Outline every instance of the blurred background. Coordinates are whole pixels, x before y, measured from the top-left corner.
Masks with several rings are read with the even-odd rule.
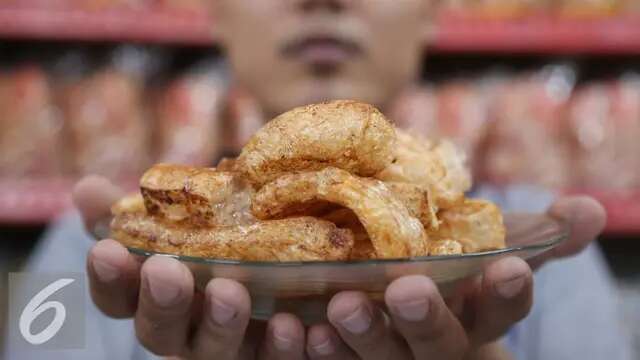
[[[19,270],[48,223],[71,207],[69,192],[75,180],[84,174],[103,174],[128,187],[134,187],[137,178],[149,164],[162,161],[208,164],[241,145],[262,121],[259,108],[241,89],[232,88],[223,57],[215,45],[215,23],[212,28],[201,0],[0,0],[0,271]],[[434,39],[426,45],[423,80],[405,95],[388,116],[399,124],[425,134],[451,137],[466,149],[477,180],[498,184],[525,183],[541,185],[560,193],[588,193],[603,202],[609,215],[606,231],[599,241],[618,280],[620,301],[628,316],[637,319],[628,323],[640,347],[640,179],[640,1],[634,0],[444,0],[434,25]]]

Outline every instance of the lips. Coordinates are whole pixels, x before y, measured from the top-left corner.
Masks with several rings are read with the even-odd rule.
[[[284,47],[283,52],[287,57],[294,58],[311,65],[337,65],[359,55],[362,51],[358,44],[352,41],[335,37],[318,36],[304,38],[293,42]]]

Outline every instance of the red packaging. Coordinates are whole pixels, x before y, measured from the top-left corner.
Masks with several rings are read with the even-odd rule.
[[[591,18],[606,17],[614,15],[621,10],[622,0],[562,0],[564,1],[559,1],[554,4],[558,12],[563,16],[573,18]]]
[[[10,73],[0,74],[0,155],[0,176],[7,177],[15,177],[34,176],[45,177],[58,176],[62,174],[60,144],[61,121],[55,109],[49,83],[45,73],[38,65],[25,65]]]
[[[431,86],[423,85],[425,86],[417,86],[410,89],[400,96],[389,113],[389,119],[399,127],[427,137],[433,137],[437,136],[438,129],[437,118],[437,91]]]
[[[461,148],[465,151],[471,164],[475,164],[477,154],[476,150],[484,137],[485,139],[488,113],[487,98],[483,95],[480,87],[467,81],[458,80],[454,80],[439,88],[438,92],[437,107],[437,137],[443,137],[450,138]]]
[[[640,82],[636,80],[629,79],[608,83],[593,83],[582,88],[575,95],[569,115],[570,133],[573,144],[574,157],[576,162],[575,185],[584,188],[607,189],[627,189],[638,185],[638,171],[640,148],[637,140],[640,136]]]
[[[61,90],[62,98],[61,105],[67,124],[70,148],[74,161],[74,167],[79,174],[99,174],[115,179],[128,179],[138,176],[150,163],[148,144],[149,133],[141,101],[143,88],[140,79],[133,75],[113,67],[109,67],[71,84],[64,86]]]
[[[162,90],[155,104],[156,124],[156,150],[158,161],[206,166],[215,161],[221,149],[221,109],[224,92],[224,83],[212,68],[186,75],[171,82],[167,88]]]
[[[225,152],[229,155],[237,153],[260,128],[267,122],[260,106],[257,102],[251,95],[239,88],[236,88],[229,93],[227,112],[225,118],[225,136],[223,141]]]
[[[526,16],[546,9],[550,0],[450,0],[442,2],[442,7],[444,11],[459,13],[470,13],[476,16],[480,16],[492,19],[500,19]]]
[[[535,76],[526,76],[512,80],[499,90],[496,98],[491,107],[489,134],[482,148],[483,156],[482,176],[493,183],[534,183],[553,188],[563,187],[568,184],[569,164],[569,154],[567,144],[562,133],[562,117],[570,90],[558,94],[553,91],[553,77],[542,73]]]
[[[165,10],[174,11],[183,11],[195,13],[202,13],[207,11],[207,4],[208,3],[204,2],[209,0],[156,0],[156,5],[160,7]]]
[[[640,186],[640,140],[640,77],[636,74],[630,74],[623,77],[611,87],[612,106],[610,118],[614,122],[615,130],[616,146],[615,161],[620,170],[620,174],[616,178],[614,185],[616,187],[630,189]]]

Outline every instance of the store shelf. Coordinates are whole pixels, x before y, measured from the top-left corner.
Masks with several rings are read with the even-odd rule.
[[[29,180],[18,179],[12,180],[4,179],[0,181],[0,223],[7,224],[36,224],[45,223],[53,219],[62,213],[71,206],[71,190],[73,182],[67,179]]]
[[[596,19],[562,19],[545,16],[538,16],[516,19],[490,19],[458,14],[446,14],[439,17],[435,40],[432,46],[432,51],[457,53],[464,52],[507,53],[535,53],[568,54],[582,53],[597,54],[640,54],[640,16]]]
[[[61,214],[72,206],[71,197],[71,191],[74,181],[69,179],[29,180],[6,180],[0,180],[0,224],[36,224],[48,222]],[[586,194],[599,200],[607,210],[608,220],[605,232],[609,234],[640,234],[640,191],[628,192],[613,192],[582,190],[571,190],[566,194]],[[134,182],[129,181],[126,188],[135,189]]]
[[[466,14],[448,13],[440,16],[437,21],[435,41],[431,44],[431,51],[446,53],[476,52],[497,53],[544,53],[561,54],[584,53],[609,54],[640,54],[640,15],[621,18],[583,19],[562,19],[546,16],[536,16],[514,19],[489,19]],[[0,38],[23,39],[100,41],[120,41],[207,46],[214,41],[210,21],[206,15],[192,12],[175,12],[159,10],[104,10],[91,12],[79,10],[16,8],[0,8]]]
[[[0,8],[0,38],[11,39],[77,40],[82,41],[119,41],[195,45],[210,45],[212,41],[212,34],[207,16],[189,12],[180,13],[167,11],[115,10],[90,12],[78,10],[21,9]]]

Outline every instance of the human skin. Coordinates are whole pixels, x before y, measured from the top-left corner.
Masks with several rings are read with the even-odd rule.
[[[403,358],[426,358],[437,355],[438,359],[493,359],[508,358],[506,352],[494,341],[528,313],[532,299],[532,281],[531,266],[517,258],[506,258],[487,267],[481,277],[469,282],[461,297],[444,300],[431,280],[422,276],[408,276],[395,281],[386,289],[385,302],[390,312],[386,314],[362,293],[348,291],[337,294],[330,303],[327,312],[330,324],[317,324],[305,329],[294,315],[277,313],[267,324],[250,321],[250,298],[245,288],[230,280],[214,279],[207,286],[204,293],[195,292],[192,274],[176,259],[154,256],[141,265],[119,242],[108,239],[98,242],[89,252],[87,264],[91,294],[95,304],[107,315],[116,318],[134,318],[138,338],[143,346],[159,355],[178,355],[185,359],[249,359],[254,358],[281,359],[313,358],[362,359]],[[571,235],[569,239],[530,265],[536,267],[551,259],[570,256],[579,252],[602,231],[605,221],[604,211],[598,203],[587,197],[560,198],[549,210],[550,215],[564,220],[570,225]],[[108,214],[110,205],[124,194],[104,178],[88,177],[75,186],[74,199],[89,229]],[[393,318],[392,322],[384,321],[387,316]]]
[[[492,359],[509,358],[494,341],[528,313],[532,299],[532,270],[529,264],[517,258],[505,258],[486,268],[480,281],[473,281],[459,298],[443,300],[432,280],[422,276],[401,277],[388,287],[385,296],[387,314],[360,292],[342,292],[333,298],[327,310],[328,324],[317,324],[305,329],[295,315],[277,314],[266,324],[249,321],[251,298],[240,284],[224,279],[212,279],[203,294],[194,292],[193,278],[184,265],[169,257],[152,257],[141,265],[117,242],[107,239],[96,243],[88,255],[87,264],[93,302],[109,317],[135,319],[136,334],[142,345],[156,354],[191,359],[246,359],[256,357],[267,359],[348,359],[427,358],[450,359]],[[238,84],[254,96],[268,117],[272,117],[296,106],[331,99],[347,98],[371,103],[384,111],[418,75],[433,4],[430,0],[210,0],[216,33],[226,53]],[[571,238],[533,263],[537,267],[548,260],[572,255],[580,251],[600,233],[605,223],[604,209],[595,201],[584,197],[560,198],[549,210],[549,214],[568,221],[572,230]],[[106,180],[93,177],[80,182],[75,189],[75,201],[89,227],[108,213],[109,206],[123,194]]]
[[[417,78],[421,67],[425,41],[429,34],[429,26],[434,4],[432,0],[275,0],[258,2],[249,0],[211,0],[214,30],[225,52],[239,86],[246,89],[258,102],[269,118],[301,105],[333,99],[353,99],[372,104],[383,110],[387,109],[399,94]],[[344,45],[331,46],[336,43]]]

